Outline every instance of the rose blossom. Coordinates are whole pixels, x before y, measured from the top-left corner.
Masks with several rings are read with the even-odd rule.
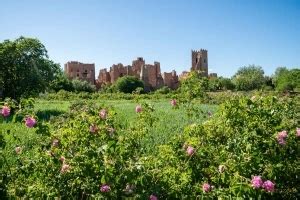
[[[158,200],[158,197],[154,196],[156,195],[151,194],[149,198],[149,200]]]
[[[63,156],[62,155],[59,159],[60,161],[64,163],[65,161],[65,157]]]
[[[106,109],[102,109],[101,111],[100,109],[99,115],[101,119],[106,119],[107,117],[107,110]]]
[[[176,99],[172,99],[170,102],[173,107],[174,107],[178,104],[177,103]]]
[[[191,146],[188,146],[186,151],[189,156],[193,155],[195,153],[195,149]]]
[[[4,117],[8,117],[10,114],[10,108],[7,106],[3,106],[1,112],[1,113],[3,116]]]
[[[61,170],[61,173],[69,172],[71,167],[70,166],[70,165],[63,163]]]
[[[142,108],[141,105],[137,105],[135,109],[136,113],[138,113],[142,112]]]
[[[89,129],[91,133],[96,133],[98,130],[97,126],[93,124],[94,125],[91,125]]]
[[[273,192],[275,188],[275,184],[269,180],[268,180],[264,182],[262,186],[267,192]]]
[[[277,140],[280,145],[285,145],[286,143],[287,133],[288,132],[284,130],[284,131],[279,132],[277,135]]]
[[[25,125],[29,128],[31,128],[35,126],[36,124],[36,120],[32,117],[26,117],[25,121]]]
[[[22,148],[18,146],[18,147],[15,148],[15,152],[18,154],[21,154]]]
[[[207,193],[208,192],[212,189],[211,188],[210,184],[206,183],[205,182],[202,186],[202,188],[203,192]]]
[[[299,137],[300,137],[300,128],[296,128],[296,136]]]
[[[251,181],[251,185],[256,189],[260,188],[261,186],[262,188],[263,182],[261,178],[261,176],[253,176],[252,180]]]
[[[100,191],[104,193],[110,192],[111,189],[109,185],[107,184],[103,184],[102,186],[101,184]]]

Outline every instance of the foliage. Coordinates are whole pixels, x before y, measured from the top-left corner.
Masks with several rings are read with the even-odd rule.
[[[56,75],[60,73],[60,69],[59,65],[54,63],[50,60],[48,58],[47,52],[44,46],[39,40],[31,38],[21,37],[13,41],[6,40],[0,44],[0,79],[2,88],[4,97],[10,97],[19,100],[22,96],[26,97],[29,96],[36,95],[40,92],[43,92],[49,85],[51,81],[55,79]]]
[[[65,74],[61,73],[60,75],[56,77],[56,79],[52,81],[50,85],[50,89],[55,91],[56,92],[60,91],[61,90],[70,91],[74,91],[74,89],[73,82],[67,78]]]
[[[202,77],[199,73],[194,71],[195,72],[190,72],[188,77],[186,79],[182,80],[178,89],[178,93],[187,101],[188,101],[195,98],[202,98],[206,97],[206,93],[205,92],[208,88],[208,79],[204,77]]]
[[[191,103],[183,100],[177,100],[177,107],[173,107],[170,103],[166,102],[170,109],[174,112],[174,116],[166,117],[162,111],[157,113],[157,108],[152,104],[139,102],[141,110],[135,114],[133,110],[124,110],[120,113],[110,106],[93,102],[79,101],[71,105],[69,111],[50,120],[51,126],[39,119],[37,127],[27,130],[21,125],[16,128],[11,128],[16,124],[7,121],[3,122],[0,139],[2,146],[0,161],[0,175],[2,193],[4,198],[47,198],[118,199],[122,198],[143,199],[148,199],[150,195],[154,195],[161,199],[225,199],[229,197],[251,199],[297,199],[299,192],[299,145],[300,137],[295,133],[299,125],[299,95],[293,98],[257,95],[250,98],[245,96],[232,96],[228,100],[221,104],[217,112],[210,112],[206,114],[202,109],[193,109],[186,111],[190,107],[185,104],[193,104],[193,108],[200,102],[193,98]],[[190,112],[189,124],[183,129],[172,128],[173,133],[163,140],[167,127],[183,120],[184,112]],[[269,192],[260,186],[256,189],[251,181],[254,176],[261,176],[264,182],[269,180],[275,183],[275,191]],[[29,99],[23,101],[23,111],[33,115],[32,106],[35,102]],[[278,134],[285,131],[289,136],[284,138],[284,143],[278,139]],[[131,123],[124,122],[130,115],[134,115]],[[14,151],[15,147],[22,147],[22,152]],[[196,121],[202,116],[206,121]],[[117,103],[124,109],[124,104]],[[9,176],[5,174],[9,168]],[[153,134],[160,131],[161,135]]]
[[[96,90],[96,89],[95,85],[92,85],[86,81],[83,81],[78,79],[74,79],[70,82],[72,82],[72,85],[75,92],[90,92],[88,93],[95,92]]]
[[[212,91],[229,90],[233,90],[235,87],[231,80],[232,79],[220,77],[214,78],[216,77],[213,77],[209,79],[209,90]]]
[[[263,69],[260,66],[250,65],[249,66],[240,68],[232,78],[232,80],[235,85],[237,90],[242,90],[247,91],[257,89],[259,89],[264,85],[265,81],[264,77],[264,73]]]
[[[276,90],[281,91],[289,91],[300,90],[300,69],[294,69],[288,70],[288,69],[284,67],[280,67],[276,69],[274,77],[273,76],[275,87],[276,85]]]
[[[125,77],[118,78],[118,80],[114,84],[117,91],[125,93],[131,93],[137,89],[138,88],[144,88],[144,83],[140,80],[137,78],[133,76],[123,76]]]

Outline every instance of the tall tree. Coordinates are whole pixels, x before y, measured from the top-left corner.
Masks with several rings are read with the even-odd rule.
[[[259,89],[263,86],[265,82],[264,73],[263,69],[260,66],[250,65],[248,66],[247,66],[240,68],[232,78],[232,80],[235,85],[237,90],[243,90],[247,91],[255,89]]]
[[[48,59],[47,51],[44,45],[37,39],[21,37],[13,41],[6,40],[0,44],[0,79],[1,83],[0,90],[2,90],[3,96],[18,99],[23,96],[25,97],[35,95],[45,90],[49,85],[61,71],[60,66],[52,61]]]

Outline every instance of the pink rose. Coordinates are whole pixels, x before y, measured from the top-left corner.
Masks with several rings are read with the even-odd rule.
[[[89,129],[91,133],[96,133],[98,130],[97,126],[93,124],[94,125],[91,125]]]
[[[261,178],[261,176],[253,176],[252,180],[251,181],[252,188],[253,187],[256,189],[260,188],[261,186],[262,188],[263,182]]]
[[[36,120],[32,117],[26,117],[25,121],[25,125],[29,128],[31,128],[35,126],[36,124]]]
[[[99,115],[101,119],[106,119],[107,117],[107,110],[106,109],[102,109],[101,111],[100,109]]]
[[[1,112],[2,116],[4,117],[8,117],[10,114],[10,108],[7,106],[3,106]]]
[[[299,137],[300,137],[300,128],[296,128],[296,136]]]
[[[151,194],[149,198],[149,200],[158,200],[158,197],[154,196],[156,195]]]
[[[188,146],[186,151],[189,156],[191,156],[195,153],[195,149],[191,146]]]
[[[211,188],[210,184],[206,183],[205,182],[202,186],[202,188],[203,192],[207,193],[208,192],[212,189]]]
[[[286,139],[288,135],[287,136],[287,131],[284,130],[284,131],[279,132],[277,135],[277,140],[280,145],[285,145],[286,143]]]
[[[264,182],[262,186],[265,190],[265,191],[269,192],[273,192],[275,188],[275,184],[269,180],[268,180]]]
[[[135,109],[136,113],[138,113],[142,112],[142,108],[141,105],[137,105]]]
[[[69,172],[71,167],[70,166],[70,165],[63,163],[61,170],[61,173],[64,173]]]
[[[172,99],[170,102],[173,107],[174,107],[178,104],[177,103],[176,99]]]
[[[65,161],[66,160],[64,156],[61,156],[59,159],[63,164]]]
[[[101,184],[100,191],[104,193],[110,192],[111,189],[109,185],[107,184],[103,184],[102,186]]]

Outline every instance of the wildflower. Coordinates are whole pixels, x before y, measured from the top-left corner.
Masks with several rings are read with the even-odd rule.
[[[10,108],[7,106],[3,106],[1,112],[2,116],[4,117],[8,117],[10,114]]]
[[[100,109],[99,115],[101,119],[106,119],[107,117],[107,110],[106,109],[102,109],[101,111]]]
[[[296,136],[299,137],[300,137],[300,128],[296,128]]]
[[[186,151],[189,156],[193,155],[195,153],[195,149],[191,146],[188,146]]]
[[[15,148],[15,152],[18,154],[21,154],[22,148],[18,146],[18,147]]]
[[[158,197],[154,196],[156,195],[151,194],[149,198],[149,200],[158,200]]]
[[[65,158],[66,157],[62,156],[58,159],[63,163],[65,162]]]
[[[284,131],[279,132],[277,135],[277,140],[280,145],[285,145],[286,143],[287,133],[288,132],[284,130]]]
[[[100,191],[104,193],[110,192],[111,189],[109,185],[107,184],[103,184],[102,186],[101,184]]]
[[[54,139],[52,142],[52,146],[54,147],[58,147],[59,145],[59,140],[58,139]]]
[[[223,173],[225,170],[225,165],[219,165],[218,169],[219,173]]]
[[[91,125],[89,129],[91,133],[96,133],[98,130],[97,126],[93,124],[94,125]]]
[[[263,182],[261,178],[261,176],[253,176],[252,180],[251,181],[251,185],[256,189],[260,188],[261,186],[262,188]]]
[[[208,192],[212,189],[211,188],[210,184],[206,183],[205,182],[202,186],[202,188],[203,192],[207,193]]]
[[[177,106],[177,102],[176,99],[172,99],[170,102],[173,107]]]
[[[141,105],[137,105],[135,109],[136,113],[138,113],[142,112],[142,108]]]
[[[268,180],[264,182],[262,186],[265,190],[265,191],[269,192],[273,192],[275,188],[275,184],[269,180]]]
[[[69,172],[71,167],[70,166],[70,165],[63,163],[61,170],[61,173]]]
[[[29,128],[31,128],[35,126],[36,124],[36,120],[32,117],[26,117],[25,121],[25,125]]]
[[[257,98],[256,97],[255,95],[251,97],[252,102],[253,101]]]

